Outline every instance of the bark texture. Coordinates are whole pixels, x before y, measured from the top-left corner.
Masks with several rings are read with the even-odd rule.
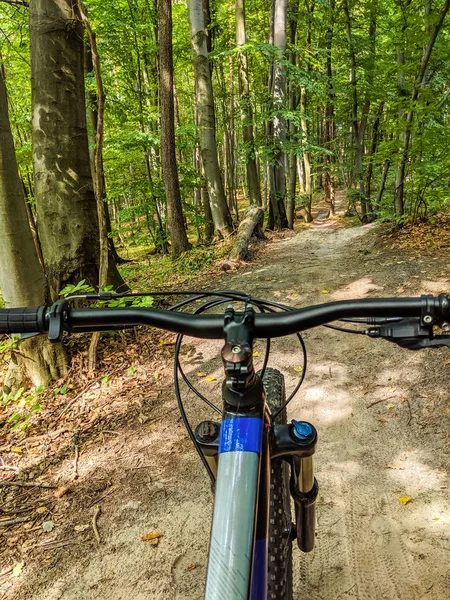
[[[287,227],[288,223],[285,206],[286,190],[286,178],[285,155],[283,147],[286,135],[286,123],[284,117],[278,112],[284,108],[286,91],[286,77],[282,59],[286,48],[287,4],[287,0],[273,0],[272,11],[272,31],[273,45],[276,50],[274,59],[272,63],[272,70],[270,80],[270,89],[273,100],[273,110],[274,116],[271,125],[272,161],[270,168],[270,206],[269,223],[273,222],[274,227],[278,229]]]
[[[189,0],[188,5],[191,37],[194,59],[196,101],[202,162],[206,179],[215,234],[224,237],[230,233],[232,228],[232,221],[225,195],[222,177],[219,166],[216,138],[213,92],[204,25],[203,8],[201,0]]]
[[[174,89],[172,43],[172,11],[171,0],[159,0],[159,17],[160,67],[159,71],[160,81],[160,107],[161,139],[165,141],[161,146],[162,169],[167,203],[169,230],[171,235],[172,253],[176,257],[190,248],[185,228],[176,160],[174,116]]]
[[[264,216],[264,209],[256,205],[251,205],[246,211],[242,220],[239,226],[235,244],[229,256],[229,260],[232,261],[245,260],[248,256],[248,247],[250,239],[254,234],[260,238],[264,238],[262,227]]]
[[[83,30],[76,0],[34,0],[30,7],[30,38],[31,44],[33,159],[38,226],[48,280],[52,297],[56,298],[61,288],[68,282],[85,278],[95,286],[98,280],[99,235],[97,213],[90,167],[86,121],[83,67]]]
[[[261,193],[256,161],[253,131],[253,113],[251,104],[248,74],[248,62],[245,50],[241,50],[238,56],[238,71],[241,112],[244,148],[246,159],[246,169],[247,183],[250,203],[262,206]],[[245,0],[236,0],[235,4],[236,18],[236,42],[238,48],[244,46],[246,42],[245,5]]]
[[[44,305],[46,301],[46,280],[39,261],[28,220],[22,183],[19,178],[12,135],[8,115],[7,93],[2,71],[0,68],[0,257],[0,286],[6,308]],[[31,381],[34,386],[47,385],[51,379],[59,377],[65,372],[67,365],[66,355],[60,344],[52,345],[44,336],[19,342],[18,351],[12,351],[12,360],[5,382],[4,389],[7,393]]]

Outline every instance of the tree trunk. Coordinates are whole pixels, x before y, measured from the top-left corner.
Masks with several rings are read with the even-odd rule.
[[[48,300],[45,276],[39,261],[28,220],[23,189],[18,172],[12,135],[8,115],[7,95],[2,69],[0,69],[0,257],[0,286],[6,308],[44,305]],[[47,385],[51,380],[63,376],[67,367],[67,358],[61,344],[52,344],[44,336],[20,341],[18,351],[12,351],[12,359],[4,385],[4,392],[8,393],[19,388],[22,384],[26,385],[31,381],[34,386]]]
[[[238,57],[238,72],[241,113],[243,133],[244,150],[246,158],[246,170],[248,191],[250,204],[256,204],[261,207],[261,193],[256,161],[253,131],[253,113],[251,103],[249,87],[247,58],[245,50],[240,50]],[[236,39],[237,47],[240,48],[246,44],[245,5],[245,0],[236,0],[235,4],[236,16]]]
[[[363,174],[363,155],[364,151],[360,133],[360,129],[358,119],[358,104],[357,81],[357,75],[356,52],[354,45],[354,41],[351,26],[351,21],[348,0],[344,0],[343,5],[345,15],[347,40],[349,46],[350,62],[351,107],[351,115],[353,139],[355,151],[356,178],[359,184],[359,191],[361,207],[361,222],[367,222],[367,212],[365,188],[365,184]]]
[[[32,79],[32,148],[39,233],[51,295],[55,300],[64,284],[84,278],[93,286],[98,284],[99,227],[90,165],[86,123],[83,63],[83,31],[76,0],[34,0],[30,6],[31,73]]]
[[[327,81],[328,95],[325,108],[324,137],[324,144],[326,149],[331,152],[331,147],[334,136],[334,106],[335,98],[333,81],[332,62],[332,47],[335,5],[334,0],[330,0],[329,5],[330,9],[326,35],[326,62],[325,66]],[[335,156],[331,154],[324,154],[324,180],[325,200],[329,207],[329,216],[335,215],[335,192],[334,179],[331,171]]]
[[[395,212],[397,217],[401,217],[404,213],[404,183],[406,167],[412,131],[412,124],[415,113],[414,107],[419,95],[421,89],[426,83],[427,72],[428,66],[432,51],[438,35],[443,25],[444,20],[450,8],[450,0],[446,0],[437,20],[433,26],[429,27],[430,37],[425,43],[423,47],[421,62],[411,97],[411,107],[406,116],[405,128],[403,134],[403,147],[401,148],[396,179],[396,184],[394,202]],[[427,2],[425,5],[427,13]]]
[[[286,46],[287,6],[287,0],[272,0],[272,33],[275,55],[272,61],[270,81],[271,85],[270,92],[272,100],[272,110],[274,114],[270,127],[272,150],[272,163],[270,167],[270,196],[271,210],[275,228],[280,229],[288,226],[285,206],[286,194],[285,155],[283,147],[286,136],[286,122],[281,112],[285,107],[286,83],[286,76],[283,63]]]
[[[168,210],[168,220],[171,237],[173,255],[177,256],[190,248],[184,224],[183,213],[176,160],[175,141],[173,85],[172,29],[172,9],[171,0],[159,0],[159,9],[160,87],[160,105],[161,137],[164,142],[161,146],[162,169]]]
[[[264,209],[256,205],[251,205],[246,211],[239,227],[235,243],[229,256],[229,260],[232,261],[246,260],[248,256],[248,247],[250,239],[255,232],[257,237],[264,238],[262,227],[264,216]]]
[[[95,159],[96,137],[98,122],[98,96],[96,91],[91,89],[88,94],[86,107],[87,125],[87,130],[91,170],[95,190],[96,173],[95,172]],[[104,210],[106,222],[109,256],[108,267],[110,271],[108,279],[112,279],[113,275],[110,268],[122,263],[127,262],[118,255],[113,239],[111,235],[112,231],[111,220],[108,203],[106,200],[106,183],[103,171],[102,174],[102,186],[103,192]],[[90,44],[86,41],[84,49],[84,69],[86,75],[93,73],[94,69]],[[123,290],[125,285],[122,279],[116,287]]]
[[[191,38],[194,56],[195,87],[200,141],[200,146],[210,202],[211,211],[216,235],[226,236],[232,231],[232,221],[225,195],[222,177],[219,166],[216,138],[214,104],[210,67],[207,52],[202,3],[201,0],[189,0],[188,4]]]

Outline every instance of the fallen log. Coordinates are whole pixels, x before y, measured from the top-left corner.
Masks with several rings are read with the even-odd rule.
[[[265,239],[263,230],[264,210],[263,208],[256,205],[249,205],[239,226],[235,244],[234,245],[229,256],[229,262],[236,262],[240,260],[245,260],[248,256],[248,247],[251,237],[254,236],[261,239]]]

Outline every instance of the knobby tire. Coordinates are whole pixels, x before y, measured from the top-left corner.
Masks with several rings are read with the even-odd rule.
[[[267,600],[292,600],[292,523],[289,486],[289,465],[281,459],[273,459],[271,465],[270,506],[269,523],[267,595]],[[272,413],[276,412],[285,402],[284,376],[276,369],[267,368],[264,374],[263,381],[266,392],[266,401]],[[275,422],[281,424],[287,424],[286,408],[277,417]]]

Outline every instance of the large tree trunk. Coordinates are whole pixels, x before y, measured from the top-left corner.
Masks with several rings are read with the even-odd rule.
[[[272,149],[272,163],[270,167],[270,202],[271,214],[269,221],[273,215],[274,226],[278,229],[288,227],[285,205],[286,193],[286,179],[285,156],[283,147],[286,136],[286,122],[281,112],[285,107],[286,83],[286,76],[283,64],[286,47],[287,5],[287,0],[272,0],[272,36],[275,53],[271,66],[270,89],[272,100],[272,107],[274,115],[270,128]]]
[[[99,234],[97,212],[90,166],[87,134],[83,68],[83,30],[76,0],[34,0],[30,6],[30,36],[31,48],[33,155],[38,226],[48,281],[52,298],[56,299],[61,289],[66,283],[84,278],[92,285],[98,285]]]
[[[168,220],[172,246],[172,255],[177,256],[190,248],[185,228],[176,160],[175,143],[173,79],[172,36],[172,11],[171,0],[159,0],[159,7],[160,89],[160,103],[161,137],[164,142],[161,146],[162,169],[168,210]]]
[[[0,257],[0,286],[6,308],[44,305],[47,300],[47,290],[45,277],[38,258],[28,220],[23,189],[18,173],[13,140],[9,121],[6,88],[2,70],[0,67]],[[67,359],[61,344],[52,344],[42,336],[21,341],[17,350],[12,352],[12,361],[4,385],[4,391],[8,393],[31,381],[34,386],[47,385],[50,380],[62,376],[67,368]]]
[[[253,131],[253,115],[251,103],[249,87],[247,58],[245,50],[241,50],[238,55],[238,66],[239,88],[242,122],[244,149],[246,157],[246,169],[247,181],[250,204],[256,204],[262,206],[260,184],[257,169]],[[235,6],[236,14],[236,42],[238,48],[244,46],[246,42],[245,7],[245,0],[236,0]]]
[[[216,235],[224,237],[230,233],[232,228],[232,221],[225,195],[222,177],[219,166],[216,138],[213,92],[207,48],[202,4],[201,0],[189,0],[188,5],[192,47],[193,47],[196,97],[196,103],[198,118],[200,145],[203,166],[206,178],[211,210]]]

